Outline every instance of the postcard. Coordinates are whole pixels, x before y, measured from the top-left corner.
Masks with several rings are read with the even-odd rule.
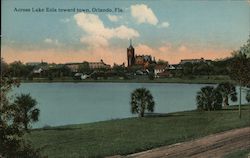
[[[134,1],[130,0],[45,0],[41,1],[23,0],[2,0],[1,15],[1,60],[0,153],[0,157],[7,158],[14,158],[45,157],[54,158],[103,157],[144,157],[148,158],[169,157],[246,157],[250,155],[250,47],[250,0],[244,0],[139,0]]]

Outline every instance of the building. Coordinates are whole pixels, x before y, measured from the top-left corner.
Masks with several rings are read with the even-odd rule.
[[[205,62],[209,63],[212,61],[210,60],[206,60],[203,58],[199,58],[201,59],[185,59],[181,60],[180,65],[187,63],[192,63],[192,64],[196,63]]]
[[[40,74],[45,70],[43,68],[39,67],[40,68],[36,68],[33,70],[33,74]]]
[[[154,72],[156,76],[158,73],[161,73],[168,69],[168,65],[156,65],[154,68]]]
[[[151,55],[136,55],[135,58],[135,65],[145,65],[147,63],[152,63],[153,60],[152,59]]]
[[[26,65],[31,66],[37,66],[41,64],[41,62],[27,62]]]
[[[89,68],[92,69],[110,69],[111,67],[111,66],[103,62],[103,60],[99,61],[101,62],[89,62]]]
[[[31,66],[36,66],[43,65],[47,65],[48,63],[43,61],[42,59],[41,62],[26,62],[26,65]]]
[[[73,72],[78,72],[80,65],[81,64],[83,63],[66,63],[65,65]]]
[[[49,70],[49,66],[47,65],[39,65],[35,67],[32,72],[34,75],[40,75],[45,73]]]
[[[173,64],[169,65],[169,68],[167,69],[172,70],[182,70],[182,68],[180,64]]]
[[[161,77],[165,76],[165,77],[169,76],[168,68],[169,68],[168,64],[159,64],[155,66],[154,69],[154,73],[155,77],[158,77],[163,76]]]
[[[128,67],[129,67],[135,64],[135,50],[132,45],[132,41],[130,39],[130,45],[127,49],[127,57]]]
[[[128,67],[135,66],[133,65],[137,65],[141,66],[146,67],[150,64],[152,63],[156,63],[155,61],[155,57],[153,60],[151,55],[135,55],[135,50],[133,46],[132,47],[132,43],[130,39],[130,45],[127,49],[127,55]]]
[[[111,66],[103,62],[103,60],[100,60],[100,62],[88,62],[89,68],[92,69],[110,69],[111,67]],[[84,64],[82,63],[66,63],[65,65],[73,72],[78,72],[79,69],[81,64]]]

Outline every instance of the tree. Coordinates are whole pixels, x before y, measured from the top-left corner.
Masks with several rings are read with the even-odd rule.
[[[226,107],[229,105],[228,101],[229,97],[233,102],[237,101],[237,94],[235,86],[231,83],[227,82],[222,82],[224,83],[220,83],[217,88],[218,90],[221,94],[223,98],[223,106]]]
[[[168,61],[166,61],[159,59],[157,63],[159,65],[168,65]]]
[[[186,63],[182,65],[183,70],[183,74],[186,76],[192,76],[193,70],[193,64],[189,62]]]
[[[48,73],[48,78],[51,82],[54,78],[54,73],[50,70]]]
[[[151,74],[150,72],[148,76],[149,80],[154,80],[155,78],[154,72],[153,74],[151,71]]]
[[[23,136],[25,131],[21,123],[16,121],[15,121],[19,114],[16,110],[17,110],[10,101],[10,100],[7,96],[7,94],[11,91],[12,87],[17,87],[19,86],[19,82],[10,78],[4,77],[1,76],[0,85],[1,90],[0,105],[0,157],[13,158],[32,158],[36,157],[37,158],[41,157],[39,150],[35,149],[34,149],[21,137]]]
[[[126,78],[126,74],[125,71],[126,73],[126,68],[124,63],[121,65],[114,64],[113,68],[112,69],[115,75],[112,75],[115,76],[116,75],[122,77]]]
[[[249,38],[246,43],[246,44],[243,45],[240,49],[241,52],[245,54],[246,54],[246,55],[249,59],[250,55],[250,36],[249,34]]]
[[[71,72],[70,68],[65,65],[63,65],[60,69],[61,72],[63,76],[71,76],[72,72]]]
[[[85,61],[79,65],[78,73],[79,72],[86,73],[90,73],[90,67],[88,62]]]
[[[37,104],[36,100],[31,97],[30,94],[22,94],[18,96],[17,96],[14,102],[14,106],[16,106],[16,111],[18,114],[14,121],[18,122],[19,123],[23,124],[25,130],[28,131],[28,127],[30,123],[35,122],[37,122],[39,116],[40,110],[35,107]]]
[[[212,66],[213,72],[212,70],[213,75],[229,75],[229,71],[228,68],[232,59],[233,58],[227,58],[220,60],[212,61]]]
[[[250,90],[248,90],[246,95],[246,99],[249,104],[250,102]]]
[[[148,112],[153,112],[154,110],[155,103],[152,95],[149,90],[148,90],[145,88],[139,88],[135,90],[134,90],[131,95],[131,103],[130,101],[131,107],[131,111],[133,114],[137,113],[139,117],[144,117],[144,114],[145,110],[150,111]]]
[[[14,77],[21,77],[23,73],[24,69],[24,64],[20,61],[16,61],[14,62],[9,64],[9,71],[11,76]]]
[[[1,76],[5,76],[7,74],[8,70],[8,65],[3,59],[2,57],[1,59],[1,64],[0,68]]]
[[[211,86],[205,86],[204,88],[203,86],[199,92],[197,92],[196,100],[197,104],[197,109],[200,110],[204,110],[209,111],[214,110],[218,110],[222,108],[222,97],[218,90]]]
[[[230,77],[238,83],[240,87],[239,104],[239,116],[241,119],[241,105],[242,87],[244,87],[249,86],[250,82],[250,58],[247,58],[246,54],[242,53],[244,52],[240,50],[236,52],[235,51],[234,57],[230,66]],[[245,50],[246,48],[242,49]],[[249,47],[248,49],[250,49]]]
[[[199,63],[199,66],[197,68],[197,69],[199,73],[199,75],[208,75],[208,77],[211,73],[213,69],[211,65],[205,62],[203,62]]]
[[[136,73],[137,70],[142,70],[143,68],[143,66],[139,65],[134,65],[130,67],[128,67],[128,72],[135,73]]]

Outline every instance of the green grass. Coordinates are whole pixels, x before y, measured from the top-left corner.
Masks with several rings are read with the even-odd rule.
[[[238,150],[229,154],[224,157],[225,158],[250,158],[247,156],[250,156],[250,148],[242,150]]]
[[[72,125],[56,127],[53,128],[33,130],[31,133],[26,135],[26,139],[31,141],[35,148],[42,148],[43,155],[47,155],[50,157],[102,157],[110,155],[122,154],[127,154],[141,151],[161,146],[189,140],[215,133],[241,127],[250,126],[250,106],[242,106],[242,118],[238,119],[238,110],[233,108],[226,110],[207,112],[190,111],[184,112],[173,113],[155,117],[137,118],[130,118],[117,120],[113,120],[87,124]]]

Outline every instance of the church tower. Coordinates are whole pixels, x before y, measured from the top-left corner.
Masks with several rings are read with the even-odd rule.
[[[127,49],[127,53],[128,67],[133,66],[135,63],[135,54],[134,49],[132,45],[132,41],[130,38],[130,45]]]

